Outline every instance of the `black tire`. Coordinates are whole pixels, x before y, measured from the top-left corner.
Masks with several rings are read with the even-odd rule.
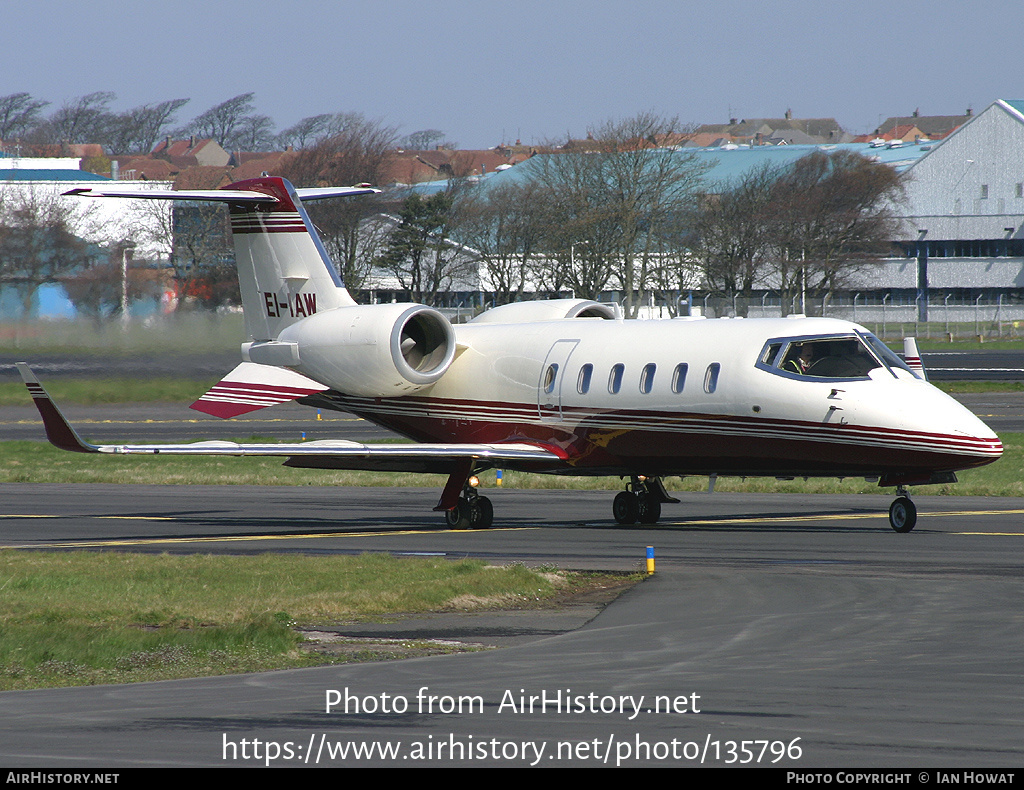
[[[632,525],[638,522],[639,514],[639,506],[636,495],[630,492],[622,491],[617,494],[613,502],[613,515],[617,523],[621,525]]]
[[[638,519],[641,524],[656,524],[660,518],[661,512],[661,502],[648,493],[644,493],[637,496],[638,504]]]
[[[917,516],[916,505],[907,497],[900,496],[890,505],[889,518],[892,529],[898,533],[910,533],[916,524]]]
[[[491,527],[493,523],[493,506],[489,498],[479,495],[470,507],[470,527],[473,529],[487,529]]]
[[[445,518],[447,526],[452,529],[469,529],[471,525],[471,507],[465,498],[459,498],[457,506],[449,510],[445,511]]]

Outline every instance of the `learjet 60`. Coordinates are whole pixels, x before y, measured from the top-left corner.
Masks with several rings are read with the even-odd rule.
[[[116,187],[80,188],[67,195],[213,201],[228,203],[247,334],[241,364],[191,406],[224,419],[286,401],[352,413],[410,438],[410,443],[378,445],[329,440],[287,444],[198,443],[175,445],[92,445],[83,441],[60,413],[26,365],[19,366],[43,418],[49,439],[63,449],[89,453],[283,456],[290,467],[444,473],[449,475],[436,508],[453,528],[486,528],[493,523],[493,505],[473,484],[479,471],[496,468],[552,474],[618,476],[626,481],[611,508],[618,524],[654,524],[671,498],[662,481],[671,476],[864,477],[897,489],[889,517],[896,532],[910,532],[917,516],[906,486],[956,481],[955,472],[993,462],[1003,453],[999,438],[968,410],[930,384],[861,325],[827,318],[622,320],[611,306],[583,299],[519,302],[492,309],[455,327],[439,311],[421,304],[357,304],[338,275],[302,204],[306,200],[354,196],[376,191],[368,187],[296,189],[283,178],[263,176],[215,190],[137,191]]]

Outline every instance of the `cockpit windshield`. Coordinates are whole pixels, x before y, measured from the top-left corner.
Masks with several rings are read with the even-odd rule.
[[[876,337],[868,333],[855,332],[851,334],[772,339],[765,345],[757,366],[775,373],[787,374],[791,377],[804,377],[812,379],[848,379],[867,378],[870,372],[879,368],[887,370],[895,376],[895,369],[903,370],[911,375],[915,375],[898,356]]]

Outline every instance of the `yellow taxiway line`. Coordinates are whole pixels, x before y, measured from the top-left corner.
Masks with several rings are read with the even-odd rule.
[[[273,535],[242,535],[207,537],[179,537],[123,539],[103,539],[53,543],[49,542],[11,545],[0,545],[0,548],[45,549],[85,548],[262,541],[303,540],[334,538],[377,537],[456,533],[470,533],[479,534],[480,530],[417,529],[413,530],[379,530],[352,532],[320,532]],[[888,518],[886,513],[867,513],[863,514],[823,514],[796,516],[750,517],[664,521],[657,525],[639,525],[643,528],[672,528],[700,526],[724,526],[797,522],[847,521]],[[974,510],[929,512],[923,515],[928,519],[971,516],[1024,514],[1024,509],[1003,510]],[[94,515],[85,518],[138,521],[179,521],[177,516],[114,516]],[[56,519],[68,517],[52,514],[0,514],[0,521],[18,519]],[[950,533],[959,535],[1024,536],[1024,532],[965,532]],[[487,532],[536,530],[540,526],[490,528]]]
[[[106,539],[53,543],[38,543],[11,545],[0,545],[0,549],[53,549],[146,546],[155,545],[266,541],[321,539],[328,538],[375,537],[448,533],[479,533],[479,530],[443,530],[428,529],[416,530],[308,533],[276,535],[244,535],[209,537],[182,537],[142,539]],[[488,532],[532,530],[538,527],[510,527],[508,528],[491,528]],[[14,518],[11,516],[5,516],[0,518]]]
[[[788,522],[832,521],[871,519],[888,519],[888,513],[877,513],[843,514],[824,514],[793,516],[758,517],[742,517],[714,519],[701,519],[659,522],[654,528],[663,527],[747,524],[758,524]],[[918,514],[922,518],[980,516],[978,515],[1001,515],[1024,514],[1024,509],[1010,509],[1006,510],[978,510],[923,512]],[[955,533],[953,534],[1024,534],[1024,533]]]

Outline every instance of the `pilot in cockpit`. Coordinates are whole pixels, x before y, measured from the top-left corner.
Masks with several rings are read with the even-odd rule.
[[[788,372],[806,375],[814,361],[815,357],[813,345],[809,343],[796,345],[787,353],[788,359],[783,363],[782,369]]]

